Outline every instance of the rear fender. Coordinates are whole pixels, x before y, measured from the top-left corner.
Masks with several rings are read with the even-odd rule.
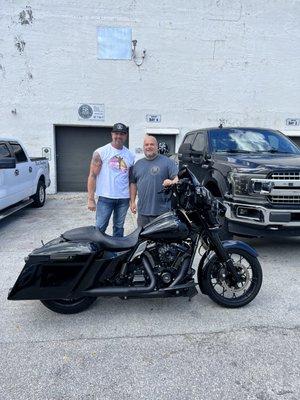
[[[208,267],[209,263],[213,257],[217,256],[216,255],[214,251],[206,251],[202,257],[199,264],[198,269],[198,282],[200,289],[203,294],[207,294],[204,288],[203,282],[206,277],[206,271]],[[245,242],[232,240],[227,240],[229,241],[222,241],[223,246],[229,251],[232,249],[237,249],[242,250],[250,254],[251,256],[255,257],[259,256],[256,250]]]

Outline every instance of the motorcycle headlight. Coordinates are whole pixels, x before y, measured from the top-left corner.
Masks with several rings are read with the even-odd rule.
[[[259,178],[265,178],[266,174],[253,174],[238,172],[231,172],[228,177],[231,185],[232,191],[233,194],[242,196],[247,195],[253,194],[255,193],[252,179]]]

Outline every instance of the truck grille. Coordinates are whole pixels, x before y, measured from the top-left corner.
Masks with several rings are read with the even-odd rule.
[[[300,194],[298,195],[290,195],[287,193],[284,195],[276,195],[268,196],[268,201],[273,204],[299,205],[300,203]],[[281,171],[279,172],[273,172],[269,175],[269,179],[273,180],[275,184],[275,189],[277,185],[276,184],[276,180],[296,181],[300,181],[300,171]],[[286,188],[287,192],[290,188]],[[293,189],[292,186],[291,189]]]
[[[300,173],[299,171],[297,172],[274,172],[270,175],[270,179],[277,180],[300,180]]]
[[[273,204],[300,204],[300,196],[268,196],[268,200]]]

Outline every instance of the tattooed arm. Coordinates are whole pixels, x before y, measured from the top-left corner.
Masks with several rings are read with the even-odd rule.
[[[90,165],[90,171],[89,173],[87,186],[88,192],[88,209],[92,211],[96,211],[96,205],[94,195],[95,195],[96,183],[97,176],[99,175],[101,169],[102,163],[99,153],[95,151],[92,158]]]

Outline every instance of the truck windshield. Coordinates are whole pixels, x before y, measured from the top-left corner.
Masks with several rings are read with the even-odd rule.
[[[277,153],[300,154],[300,150],[298,146],[294,144],[286,137],[281,132],[263,129],[237,128],[231,128],[227,129],[222,128],[209,131],[210,144],[212,152],[237,153],[262,152]]]

